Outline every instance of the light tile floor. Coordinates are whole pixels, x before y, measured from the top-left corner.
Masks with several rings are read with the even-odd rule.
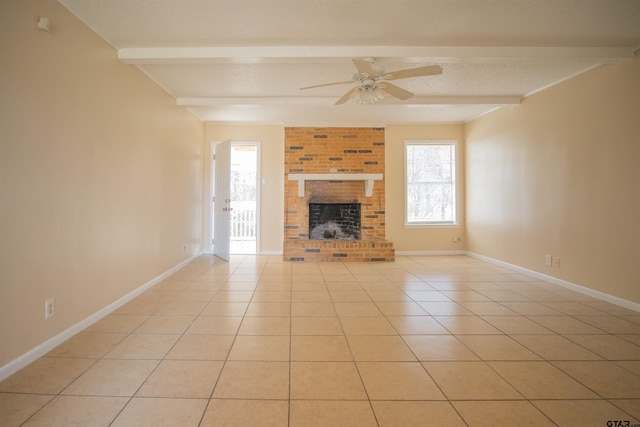
[[[5,426],[327,426],[474,426],[527,425],[600,426],[640,424],[640,313],[630,310],[466,256],[420,257],[399,256],[395,263],[288,263],[280,257],[237,255],[228,263],[205,255],[0,384],[0,425]],[[629,424],[606,424],[615,419]]]

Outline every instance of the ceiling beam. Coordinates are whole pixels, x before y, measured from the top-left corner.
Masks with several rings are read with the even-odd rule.
[[[176,101],[178,106],[195,107],[241,105],[295,105],[299,104],[314,105],[333,105],[336,101],[337,97],[203,97],[199,98],[177,98]],[[522,96],[415,96],[405,101],[398,101],[390,97],[388,101],[381,103],[383,104],[387,103],[395,105],[517,105],[521,103]]]
[[[118,50],[118,56],[121,61],[131,64],[183,64],[216,63],[312,62],[319,59],[332,59],[339,61],[354,58],[370,57],[383,58],[401,58],[407,61],[423,62],[427,59],[443,63],[472,62],[496,62],[506,60],[514,61],[553,60],[563,61],[570,60],[594,61],[604,63],[614,63],[632,59],[634,55],[634,48],[582,47],[474,47],[452,46],[278,46],[245,47],[139,47],[123,48]]]
[[[301,62],[332,58],[336,60],[367,57],[386,58],[402,58],[409,61],[424,62],[425,58],[442,63],[469,62],[488,62],[508,60],[513,61],[554,60],[562,61],[573,60],[596,61],[606,63],[626,61],[634,57],[634,48],[606,47],[490,47],[432,46],[427,47],[407,46],[278,46],[248,47],[131,47],[118,50],[118,58],[128,64],[187,64],[222,63]]]

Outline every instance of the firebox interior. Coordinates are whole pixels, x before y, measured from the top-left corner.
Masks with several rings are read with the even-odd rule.
[[[360,240],[361,236],[361,203],[309,203],[309,238],[315,240]]]

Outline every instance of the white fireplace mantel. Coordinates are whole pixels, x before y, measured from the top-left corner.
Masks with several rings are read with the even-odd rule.
[[[288,180],[298,180],[298,197],[304,197],[305,191],[305,182],[308,180],[343,181],[364,181],[365,185],[365,196],[370,197],[373,195],[374,181],[383,179],[383,174],[357,174],[331,173],[329,174],[288,174]]]

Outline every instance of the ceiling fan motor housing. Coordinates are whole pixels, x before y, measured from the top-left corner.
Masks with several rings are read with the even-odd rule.
[[[376,85],[376,79],[375,79],[368,77],[366,78],[361,80],[361,83],[363,87],[372,87]]]

